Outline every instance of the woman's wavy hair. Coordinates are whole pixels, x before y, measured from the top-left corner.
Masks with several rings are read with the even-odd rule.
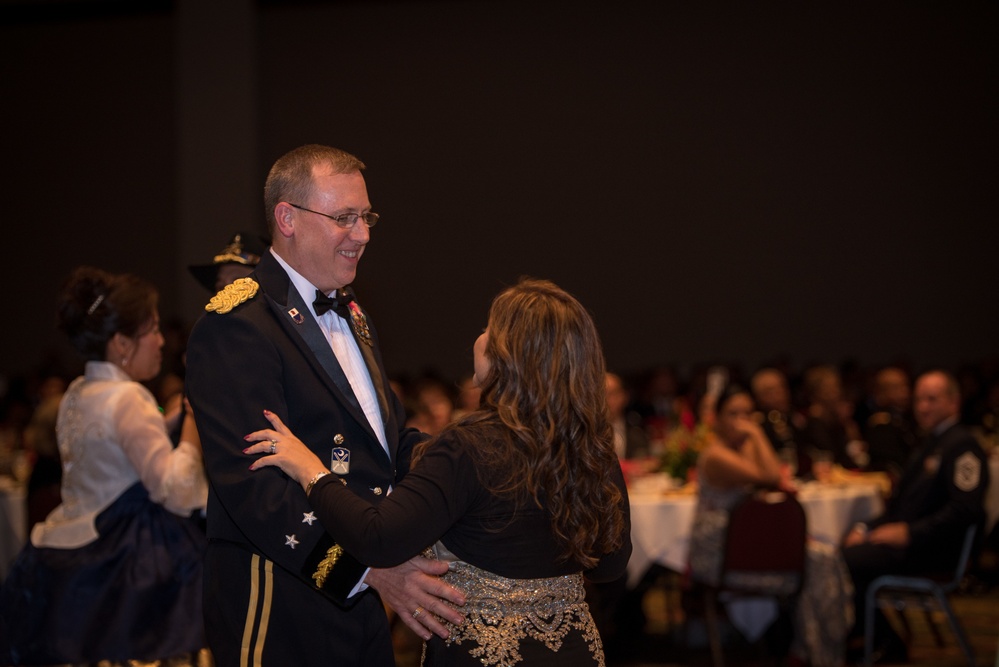
[[[57,304],[57,315],[58,327],[67,335],[74,346],[86,361],[105,360],[107,344],[117,332],[131,338],[140,336],[149,330],[157,309],[158,292],[150,283],[132,274],[112,274],[94,267],[80,266],[73,271],[64,285]]]
[[[487,377],[481,379],[481,411],[469,417],[496,415],[512,436],[496,446],[479,450],[487,470],[502,472],[490,475],[489,490],[498,495],[548,504],[554,535],[563,548],[563,559],[579,562],[584,568],[594,567],[600,555],[619,549],[623,539],[622,495],[611,472],[619,465],[614,449],[605,393],[605,364],[600,340],[590,313],[571,295],[550,281],[525,279],[501,292],[493,301],[489,315],[485,355],[491,364]]]

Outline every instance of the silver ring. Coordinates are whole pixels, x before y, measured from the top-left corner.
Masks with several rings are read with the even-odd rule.
[[[277,441],[275,440],[270,440],[271,445],[270,446],[270,454],[276,454],[276,449]]]
[[[418,618],[422,613],[424,611],[422,607],[418,606],[415,610],[412,615],[414,619]]]

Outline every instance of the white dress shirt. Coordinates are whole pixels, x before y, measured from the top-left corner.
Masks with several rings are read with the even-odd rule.
[[[271,252],[287,273],[291,281],[301,296],[324,333],[339,364],[344,372],[361,407],[387,456],[388,448],[381,412],[372,380],[351,328],[352,324],[332,311],[328,311],[321,316],[316,315],[313,304],[317,288],[289,265],[271,248]],[[288,426],[294,430],[293,425]]]
[[[343,370],[360,405],[387,456],[389,456],[387,441],[374,386],[360,350],[351,329],[352,324],[331,310],[320,316],[316,314],[313,304],[317,288],[289,265],[271,247],[270,252],[286,271],[291,281],[307,305],[311,314],[325,333],[338,362]],[[368,588],[365,579],[371,568],[367,568],[347,597],[351,598]],[[391,486],[387,492],[391,493]]]

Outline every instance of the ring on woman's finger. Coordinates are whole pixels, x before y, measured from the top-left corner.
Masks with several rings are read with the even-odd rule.
[[[270,446],[270,454],[276,454],[276,449],[277,441],[272,439],[273,440],[270,440],[271,445]]]
[[[417,606],[412,615],[414,619],[418,618],[423,612],[424,611],[422,607],[421,606]]]

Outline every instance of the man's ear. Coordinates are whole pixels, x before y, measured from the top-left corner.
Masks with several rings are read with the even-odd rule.
[[[286,238],[293,236],[294,232],[295,210],[291,205],[286,202],[279,202],[275,207],[274,211],[275,227],[276,232]]]

